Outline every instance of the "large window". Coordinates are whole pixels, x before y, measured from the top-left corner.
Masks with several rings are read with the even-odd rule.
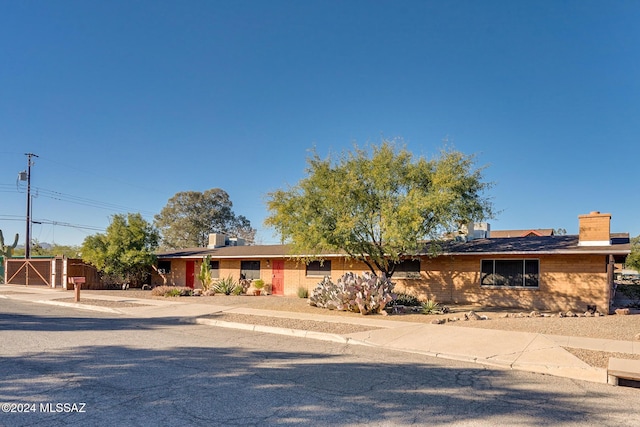
[[[326,260],[322,262],[320,261],[312,261],[307,265],[306,270],[306,276],[315,276],[322,277],[331,275],[331,260]]]
[[[240,278],[243,279],[247,279],[252,280],[260,278],[260,261],[241,261],[241,265]]]
[[[502,259],[498,260],[481,260],[481,286],[487,286],[516,287],[539,287],[539,260],[535,259]]]
[[[403,260],[397,265],[393,275],[394,278],[409,279],[420,279],[420,259],[415,260]]]

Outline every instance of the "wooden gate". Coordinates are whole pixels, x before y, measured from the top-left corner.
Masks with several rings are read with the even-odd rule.
[[[52,259],[6,259],[6,284],[16,284],[42,286],[52,287]]]
[[[39,258],[22,259],[18,258],[6,260],[5,282],[9,284],[35,286],[45,286],[55,288],[74,289],[67,282],[68,277],[85,277],[84,289],[101,289],[103,285],[102,281],[95,267],[85,263],[80,259],[69,259],[61,257],[37,259]]]

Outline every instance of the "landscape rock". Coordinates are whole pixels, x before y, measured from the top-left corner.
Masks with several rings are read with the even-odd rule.
[[[634,339],[640,341],[640,333],[639,333],[635,335]]]
[[[472,310],[465,314],[465,319],[468,320],[480,320],[480,316]]]
[[[615,310],[615,314],[618,315],[628,315],[630,314],[630,310],[627,308],[619,308]]]
[[[443,324],[447,321],[444,319],[435,319],[431,321],[431,324]]]

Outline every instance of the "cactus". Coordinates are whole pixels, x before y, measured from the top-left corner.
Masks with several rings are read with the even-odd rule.
[[[4,237],[1,229],[0,232],[0,255],[4,257],[5,258],[11,258],[13,253],[13,249],[15,249],[17,245],[19,237],[18,233],[16,233],[15,238],[15,239],[12,245],[5,245]]]
[[[314,290],[309,301],[310,305],[315,306],[345,311],[358,312],[362,314],[381,313],[387,304],[394,300],[393,290],[394,285],[388,278],[378,277],[370,273],[366,272],[359,276],[350,272],[345,274],[334,284],[329,277],[325,277]]]

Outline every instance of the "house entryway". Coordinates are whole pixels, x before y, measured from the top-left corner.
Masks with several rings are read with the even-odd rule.
[[[190,260],[186,261],[186,269],[185,286],[189,288],[194,288],[195,278],[195,261],[188,261]]]
[[[284,260],[273,260],[272,263],[272,287],[271,291],[273,295],[284,295]]]

